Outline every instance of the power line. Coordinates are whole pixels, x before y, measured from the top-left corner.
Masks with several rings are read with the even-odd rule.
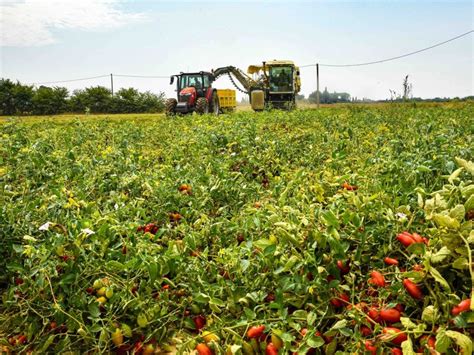
[[[105,75],[103,75],[91,77],[82,78],[65,80],[56,81],[42,82],[37,82],[31,83],[34,85],[38,85],[51,84],[60,83],[71,82],[87,80],[95,79],[99,78],[108,77],[110,76],[107,74]]]
[[[471,31],[466,32],[455,37],[449,39],[442,42],[437,43],[428,47],[401,55],[380,60],[368,62],[352,64],[319,64],[320,66],[333,67],[349,67],[362,66],[376,64],[395,60],[410,56],[421,52],[426,51],[445,44],[458,39],[474,32],[474,30],[469,30]],[[313,66],[317,64],[311,64],[307,65],[300,66],[301,68]]]
[[[137,75],[132,75],[118,74],[114,74],[114,76],[121,77],[125,77],[142,78],[154,78],[167,79],[171,76],[155,76]]]

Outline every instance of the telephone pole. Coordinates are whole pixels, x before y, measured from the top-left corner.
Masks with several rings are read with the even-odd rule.
[[[320,98],[319,81],[319,65],[317,62],[316,67],[316,76],[317,86],[316,97],[317,107],[319,110],[320,106]]]
[[[112,96],[114,95],[113,80],[113,75],[111,72],[110,76],[111,80],[111,92]]]

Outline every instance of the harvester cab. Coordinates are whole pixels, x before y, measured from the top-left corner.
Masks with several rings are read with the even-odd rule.
[[[262,78],[264,82],[265,98],[266,106],[281,109],[291,109],[295,107],[296,94],[300,91],[301,87],[300,74],[299,69],[292,61],[276,60],[272,60],[274,61],[262,62],[262,65],[252,65],[248,67],[247,73]]]
[[[218,115],[225,108],[226,110],[230,106],[229,102],[235,106],[235,91],[231,90],[218,90],[212,87],[212,82],[216,79],[212,73],[203,71],[191,73],[181,73],[170,77],[170,86],[176,79],[177,90],[177,99],[171,98],[166,101],[166,114],[171,115],[178,113],[185,114],[195,112],[199,114],[206,114],[210,112]],[[229,100],[233,94],[233,101]]]

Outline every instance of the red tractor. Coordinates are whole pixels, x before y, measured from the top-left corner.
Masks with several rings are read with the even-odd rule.
[[[165,110],[167,115],[173,115],[177,113],[184,114],[195,112],[202,115],[210,112],[218,115],[220,112],[219,98],[217,93],[217,89],[213,88],[211,84],[215,79],[214,75],[209,72],[202,72],[190,73],[179,73],[181,74],[171,76],[170,85],[172,85],[175,79],[177,80],[177,87],[178,99],[171,98],[166,101],[166,106]]]

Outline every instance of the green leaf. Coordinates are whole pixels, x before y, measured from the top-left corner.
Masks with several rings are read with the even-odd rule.
[[[436,321],[438,317],[438,310],[432,305],[426,307],[425,308],[422,313],[422,320],[425,322],[432,323],[436,322]]]
[[[125,265],[115,260],[111,260],[106,263],[107,268],[117,271],[121,271],[125,270]]]
[[[430,261],[434,264],[444,261],[447,257],[451,255],[451,251],[445,246],[443,246],[440,250],[435,253],[436,254],[431,255]]]
[[[403,354],[404,355],[415,355],[415,351],[414,353],[412,342],[410,337],[409,337],[403,342],[402,342],[401,346]]]
[[[321,216],[324,223],[328,226],[332,226],[337,228],[339,225],[339,223],[338,219],[334,213],[330,210],[322,212]]]
[[[40,353],[45,353],[46,351],[53,342],[55,337],[54,333],[53,335],[50,335],[45,342],[38,351]]]
[[[307,322],[309,326],[312,326],[315,322],[317,318],[317,315],[313,312],[309,312],[307,316]]]
[[[451,342],[450,338],[446,335],[446,331],[444,329],[440,330],[439,330],[436,336],[436,340],[435,347],[436,350],[441,353],[445,353],[448,349],[451,343]]]
[[[449,215],[449,216],[453,218],[459,222],[461,222],[464,218],[466,212],[464,206],[459,204],[460,205],[456,205],[454,208],[450,210]]]
[[[400,320],[405,329],[410,330],[416,328],[417,326],[416,324],[412,322],[410,318],[406,317],[401,317]]]
[[[472,354],[473,347],[472,340],[466,335],[455,331],[449,330],[446,331],[446,336],[454,340],[457,345],[462,349],[464,354]]]
[[[461,226],[460,225],[459,221],[454,218],[444,214],[443,214],[438,213],[433,215],[433,219],[436,224],[441,227],[445,227],[451,229],[457,229]]]
[[[411,253],[415,255],[424,255],[426,252],[426,245],[423,243],[413,243],[407,247],[407,250]]]
[[[308,338],[306,342],[312,348],[318,348],[324,345],[325,343],[324,339],[322,337],[313,335],[312,336]]]
[[[467,171],[473,175],[474,175],[474,163],[470,161],[467,161],[461,158],[456,157],[455,160],[457,164],[461,167],[465,168],[466,170]]]
[[[335,323],[331,328],[331,330],[336,330],[346,327],[348,323],[348,321],[344,319],[345,320],[340,320]]]
[[[429,269],[430,274],[431,274],[436,281],[441,284],[441,285],[445,290],[449,292],[451,291],[450,287],[448,283],[444,278],[439,272],[438,270],[431,266]]]
[[[452,266],[453,268],[461,270],[469,268],[468,267],[468,259],[464,257],[460,257],[453,262]]]
[[[147,264],[150,281],[153,284],[156,279],[158,275],[158,264],[155,262],[154,262]]]
[[[449,183],[453,184],[455,179],[457,179],[457,178],[464,168],[462,167],[461,167],[456,170],[449,176],[448,181]]]

